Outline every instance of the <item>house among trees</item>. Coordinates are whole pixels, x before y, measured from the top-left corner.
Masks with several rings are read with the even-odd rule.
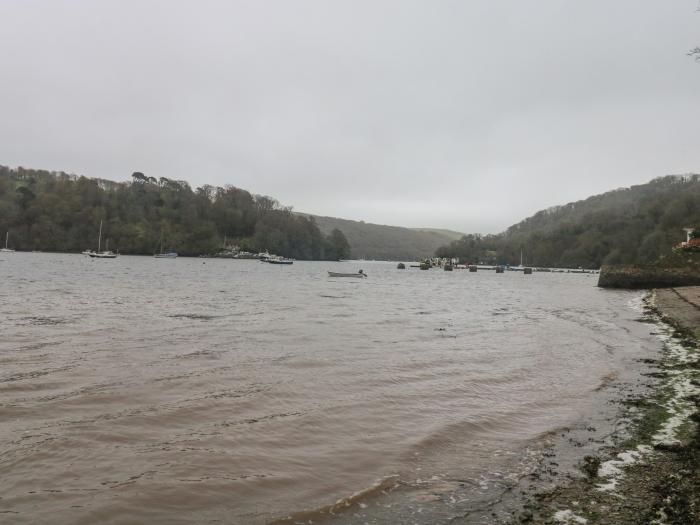
[[[683,228],[687,235],[687,239],[686,242],[682,242],[675,246],[673,250],[680,251],[690,251],[694,252],[696,251],[700,252],[700,229],[696,228]]]

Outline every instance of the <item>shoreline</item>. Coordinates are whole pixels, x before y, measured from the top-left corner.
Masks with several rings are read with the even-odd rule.
[[[687,525],[700,522],[700,358],[700,285],[678,289],[672,288],[654,290],[646,296],[643,321],[649,323],[664,345],[661,355],[646,361],[654,370],[643,375],[655,381],[642,396],[627,396],[619,401],[623,409],[620,419],[631,422],[613,437],[614,444],[602,447],[596,454],[582,456],[578,465],[580,475],[557,481],[548,488],[537,487],[519,492],[520,504],[505,523],[511,525],[529,523],[563,525],[629,525],[638,523],[661,525]],[[549,470],[549,479],[557,479]],[[539,469],[547,473],[544,463]]]

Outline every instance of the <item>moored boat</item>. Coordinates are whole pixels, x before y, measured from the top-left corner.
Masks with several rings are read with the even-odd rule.
[[[111,251],[103,251],[101,252],[90,252],[88,255],[92,258],[106,258],[110,259],[115,258],[119,255]]]
[[[0,248],[0,252],[6,252],[4,253],[14,252],[15,250],[8,247],[9,236],[9,232],[10,231],[6,232],[6,239],[5,246],[2,248]]]
[[[285,265],[289,265],[293,264],[294,260],[280,257],[270,257],[266,259],[266,263],[267,262],[271,264]]]
[[[82,252],[87,254],[90,258],[108,259],[112,259],[117,257],[119,253],[114,253],[108,249],[109,243],[109,238],[107,241],[106,251],[101,251],[101,243],[102,223],[101,219],[100,224],[98,239],[98,249],[95,253],[95,251]]]
[[[154,254],[154,258],[165,258],[170,259],[177,258],[178,254],[175,252],[164,252],[163,249],[163,237],[162,232],[161,230],[160,241],[160,253],[158,253]]]
[[[359,270],[359,272],[355,273],[345,273],[328,271],[328,276],[331,277],[344,277],[359,278],[363,278],[367,277],[367,274],[362,271],[364,270]]]

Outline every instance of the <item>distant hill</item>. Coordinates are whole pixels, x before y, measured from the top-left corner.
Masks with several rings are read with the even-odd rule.
[[[323,234],[327,235],[336,228],[342,231],[346,237],[350,246],[351,257],[380,260],[416,260],[430,256],[441,246],[462,237],[463,233],[440,229],[419,228],[415,229],[402,227],[382,225],[344,219],[299,213],[303,215],[313,218]]]
[[[469,260],[483,260],[514,264],[518,262],[522,249],[525,264],[537,266],[598,268],[603,264],[636,264],[651,263],[670,253],[673,245],[685,239],[683,227],[700,227],[700,174],[662,176],[644,184],[614,190],[579,201],[543,210],[509,228],[501,234],[488,236],[472,235],[451,243],[436,252],[442,256],[454,255]]]
[[[464,234],[464,233],[446,229],[428,228],[411,228],[412,230],[417,231],[428,232],[433,233],[447,237],[453,240],[457,240],[461,238]]]

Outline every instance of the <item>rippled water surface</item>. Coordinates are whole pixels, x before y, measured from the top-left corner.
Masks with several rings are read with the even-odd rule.
[[[115,260],[94,260],[76,255],[0,253],[0,520],[16,523],[265,523],[284,518],[312,519],[340,499],[370,495],[373,485],[396,487],[396,496],[359,501],[357,509],[380,506],[385,510],[360,522],[410,514],[412,522],[434,523],[434,516],[458,515],[471,499],[467,486],[478,492],[503,477],[514,476],[532,440],[595,409],[599,388],[647,351],[644,328],[633,319],[640,314],[627,305],[637,295],[596,289],[596,276],[587,275],[398,270],[390,263],[296,263],[292,266],[274,266],[252,261],[185,259],[169,260],[122,256]],[[370,275],[366,280],[328,279],[325,270],[356,271],[361,267]],[[435,493],[453,494],[459,480],[462,499],[435,497]]]

